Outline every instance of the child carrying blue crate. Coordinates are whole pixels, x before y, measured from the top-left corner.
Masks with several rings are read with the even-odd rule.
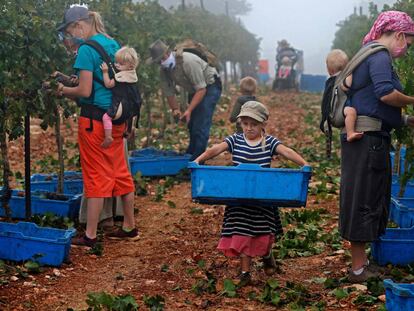
[[[241,272],[239,276],[239,287],[251,283],[251,273],[250,275],[252,257],[262,257],[264,270],[267,275],[274,274],[276,265],[271,249],[276,236],[283,234],[278,207],[273,208],[247,205],[239,206],[227,206],[225,210],[220,241],[218,247],[227,257],[240,257]],[[243,163],[258,164],[263,167],[270,167],[272,155],[280,155],[302,166],[309,165],[298,153],[284,145],[276,138],[265,134],[265,126],[269,116],[268,110],[262,103],[255,101],[249,101],[243,105],[238,116],[243,132],[226,137],[224,142],[215,145],[204,152],[194,162],[201,163],[226,151],[232,153],[233,164],[237,165]]]

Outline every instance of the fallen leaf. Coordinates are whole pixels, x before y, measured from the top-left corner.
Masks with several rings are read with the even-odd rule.
[[[345,289],[350,288],[354,288],[358,291],[362,292],[366,292],[368,290],[367,286],[366,286],[362,284],[351,284],[353,285],[349,285],[344,287]]]
[[[156,280],[146,280],[145,283],[147,285],[151,285],[156,283]]]

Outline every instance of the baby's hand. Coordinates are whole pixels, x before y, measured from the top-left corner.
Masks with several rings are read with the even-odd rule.
[[[103,62],[100,67],[103,72],[108,72],[108,65],[104,62]]]
[[[106,148],[110,147],[111,143],[112,145],[113,139],[111,136],[107,136],[106,138],[105,136],[103,143],[100,145],[104,148]]]

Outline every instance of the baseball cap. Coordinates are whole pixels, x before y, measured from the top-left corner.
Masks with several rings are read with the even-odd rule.
[[[72,6],[68,8],[65,12],[63,22],[58,26],[57,30],[60,32],[64,31],[68,25],[72,23],[77,21],[82,20],[89,18],[89,13],[88,8],[84,5],[72,5]]]
[[[261,123],[268,120],[269,114],[269,112],[267,108],[261,103],[257,101],[247,101],[241,108],[241,110],[237,118],[244,117],[249,117]]]

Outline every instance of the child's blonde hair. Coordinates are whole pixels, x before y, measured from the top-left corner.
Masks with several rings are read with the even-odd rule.
[[[137,68],[139,64],[140,58],[135,49],[127,46],[124,46],[116,52],[115,57],[116,61],[117,61],[122,64],[128,64],[135,69]]]
[[[247,94],[253,94],[256,92],[257,86],[257,82],[253,77],[247,76],[240,80],[240,89],[242,93]]]
[[[337,73],[343,70],[348,62],[349,61],[348,57],[344,51],[339,49],[335,49],[328,53],[326,60],[327,69],[332,75]]]

